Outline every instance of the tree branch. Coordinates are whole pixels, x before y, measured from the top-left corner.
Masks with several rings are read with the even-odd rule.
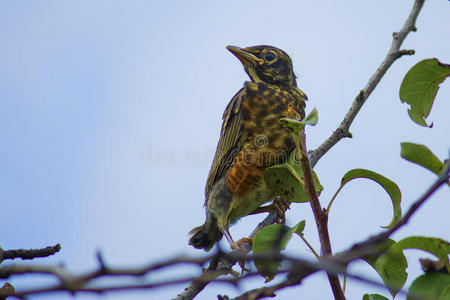
[[[3,256],[2,258],[0,254],[0,264],[3,260],[7,259],[11,259],[20,258],[23,260],[28,260],[40,257],[47,257],[53,255],[61,250],[61,248],[60,244],[57,244],[53,246],[49,246],[45,248],[37,249],[20,249],[4,250],[0,250],[0,252],[3,252]]]
[[[416,31],[415,23],[418,15],[424,3],[424,0],[416,0],[408,17],[404,24],[398,33],[393,33],[393,40],[391,46],[382,63],[371,77],[366,85],[356,97],[341,123],[328,139],[326,139],[317,149],[310,151],[309,156],[312,168],[314,167],[320,158],[344,137],[350,137],[352,136],[349,129],[356,116],[372,92],[378,84],[386,72],[397,59],[404,55],[413,55],[415,50],[400,50],[400,48],[407,35],[412,31]]]
[[[331,243],[328,231],[328,216],[322,208],[317,194],[313,176],[312,169],[307,153],[306,142],[306,138],[303,130],[301,130],[297,139],[297,148],[300,154],[300,164],[303,174],[305,193],[307,194],[315,219],[321,244],[321,255],[325,257],[332,255]],[[337,274],[327,272],[327,274],[334,297],[337,300],[345,299]]]
[[[48,293],[65,291],[73,294],[78,292],[89,293],[102,293],[110,291],[127,290],[149,289],[189,282],[214,282],[230,284],[235,287],[238,287],[241,280],[256,276],[260,276],[259,272],[248,272],[242,276],[217,279],[218,276],[224,274],[219,271],[205,272],[200,276],[196,277],[188,277],[158,282],[149,282],[134,284],[128,284],[109,286],[93,286],[92,284],[95,279],[111,276],[143,276],[159,269],[179,264],[190,264],[200,266],[205,262],[215,257],[211,256],[206,256],[202,258],[187,258],[182,256],[154,264],[151,264],[143,268],[116,269],[100,264],[98,270],[79,275],[75,275],[68,272],[62,267],[54,266],[32,265],[17,265],[0,268],[0,273],[5,277],[27,273],[42,274],[48,274],[57,277],[61,282],[56,285],[16,292],[11,288],[0,289],[0,297],[8,297],[23,298],[27,296]],[[278,252],[258,255],[248,255],[244,253],[225,253],[221,252],[213,256],[217,255],[226,260],[230,259],[234,260],[251,261],[257,259],[283,260],[290,263],[291,267],[285,270],[280,270],[278,274],[288,273],[288,280],[277,287],[274,291],[280,288],[298,283],[304,278],[320,270],[325,270],[335,274],[345,272],[340,263],[335,262],[333,258],[329,259],[322,259],[314,262],[304,259],[291,257],[282,255]]]
[[[8,295],[13,294],[15,291],[14,287],[9,283],[7,281],[0,290],[0,300],[6,300],[7,296]],[[6,296],[3,296],[4,295]]]
[[[227,274],[219,269],[219,261],[227,262],[248,261],[256,259],[279,259],[290,263],[289,269],[280,272],[288,273],[287,280],[275,286],[264,287],[247,292],[244,297],[237,299],[257,299],[271,295],[277,290],[289,286],[298,284],[306,277],[320,270],[324,270],[336,276],[345,272],[347,264],[356,259],[369,254],[376,254],[373,249],[385,241],[392,234],[406,224],[419,207],[440,187],[450,178],[450,160],[447,160],[446,165],[442,173],[433,185],[414,203],[403,217],[390,229],[359,243],[355,244],[347,250],[332,256],[326,256],[314,262],[304,259],[289,257],[276,252],[263,255],[248,255],[244,252],[234,251],[226,254],[219,250],[214,254],[199,258],[190,258],[183,256],[137,268],[116,269],[108,267],[105,263],[100,254],[97,255],[99,263],[98,270],[79,275],[70,274],[63,267],[39,265],[12,265],[0,267],[0,278],[8,278],[13,275],[29,273],[53,275],[60,280],[60,284],[54,286],[15,292],[13,288],[5,287],[0,290],[0,298],[9,296],[21,299],[28,295],[40,294],[61,291],[72,292],[103,293],[109,291],[139,289],[147,289],[190,282],[194,283],[198,282],[205,285],[211,282],[221,282],[237,286],[242,279],[258,275],[258,273],[247,273],[241,277],[217,279],[220,275]],[[188,264],[200,266],[210,260],[217,270],[204,271],[201,276],[177,279],[154,283],[128,284],[105,287],[86,287],[96,279],[108,276],[142,276],[154,271],[171,266],[181,264]],[[346,273],[348,277],[378,286],[381,284],[353,274]],[[248,298],[247,296],[259,296],[255,298]]]

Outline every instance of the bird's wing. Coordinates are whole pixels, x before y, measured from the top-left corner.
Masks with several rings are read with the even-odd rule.
[[[239,149],[243,146],[238,143],[243,134],[242,127],[243,114],[241,108],[241,103],[246,94],[245,87],[244,87],[235,94],[228,105],[223,115],[223,122],[220,136],[213,162],[209,173],[205,189],[206,198],[213,185],[222,177],[223,177],[232,164],[235,157],[241,149]]]

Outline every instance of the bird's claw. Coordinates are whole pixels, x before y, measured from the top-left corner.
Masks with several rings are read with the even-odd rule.
[[[273,208],[271,209],[275,209],[278,213],[279,217],[277,220],[277,223],[280,224],[285,224],[286,220],[285,212],[289,209],[290,209],[290,203],[281,197],[277,197],[271,205]]]
[[[249,243],[251,244],[253,243],[253,239],[251,238],[241,238],[241,239],[235,242],[230,243],[230,245],[231,249],[235,250],[240,249],[246,252],[245,246],[244,245],[245,243]]]
[[[256,214],[265,212],[269,212],[269,213],[275,210],[277,211],[279,217],[278,218],[276,222],[280,224],[284,224],[286,220],[285,213],[289,208],[290,210],[290,203],[282,198],[283,197],[276,197],[272,204],[258,208],[252,213],[250,214]]]

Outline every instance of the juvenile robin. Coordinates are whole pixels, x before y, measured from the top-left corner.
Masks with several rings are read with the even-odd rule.
[[[205,191],[206,220],[204,224],[191,230],[189,244],[198,249],[210,250],[224,235],[232,248],[238,247],[229,233],[229,226],[244,216],[272,209],[279,209],[278,205],[271,205],[261,208],[262,204],[278,198],[266,185],[263,174],[266,168],[286,161],[287,157],[295,148],[294,138],[289,130],[280,125],[279,119],[285,117],[304,119],[305,101],[307,97],[297,86],[296,79],[290,57],[282,50],[272,46],[262,45],[244,48],[232,46],[225,47],[240,60],[251,81],[246,81],[243,86],[230,101],[224,112],[221,133],[216,152],[207,181]]]

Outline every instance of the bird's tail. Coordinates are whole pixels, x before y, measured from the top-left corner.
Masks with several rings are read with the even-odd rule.
[[[208,252],[215,244],[217,242],[222,238],[223,234],[219,229],[217,225],[217,219],[209,214],[208,215],[204,224],[200,226],[196,227],[189,232],[190,235],[192,235],[189,241],[189,244],[198,249],[203,249]]]

